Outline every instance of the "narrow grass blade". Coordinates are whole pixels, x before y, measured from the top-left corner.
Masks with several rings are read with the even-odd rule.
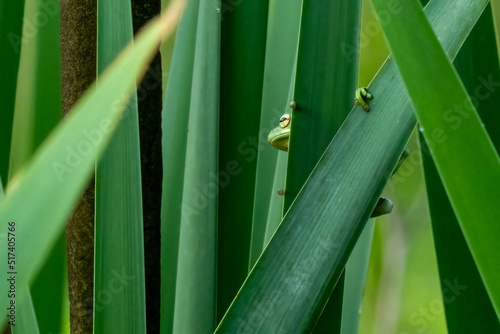
[[[270,200],[265,233],[264,240],[264,247],[270,241],[283,217],[283,212],[284,198],[282,194],[284,190],[286,175],[286,170],[288,158],[288,153],[281,151],[278,154],[273,185],[271,192],[271,198]]]
[[[215,333],[233,333],[238,331],[300,333],[310,331],[316,321],[344,267],[355,243],[399,157],[416,123],[403,83],[398,75],[396,65],[392,60],[388,60],[373,81],[370,89],[374,96],[369,114],[357,106],[353,109],[314,170],[259,260],[254,267]],[[463,41],[469,33],[483,9],[464,0],[453,2],[430,2],[426,12],[450,57],[454,58]],[[450,24],[456,25],[455,29],[448,29]],[[453,22],[444,19],[453,17]]]
[[[260,114],[259,107],[262,101],[268,8],[269,1],[243,1],[234,5],[225,3],[221,7],[221,57],[220,92],[219,174],[218,232],[217,317],[219,321],[236,295],[248,272],[257,161]],[[238,198],[238,205],[234,205],[235,198]]]
[[[4,201],[0,205],[0,221],[15,221],[18,244],[16,254],[18,275],[17,280],[18,287],[27,284],[42,264],[64,227],[68,216],[80,193],[89,179],[94,166],[95,154],[100,155],[119,120],[133,90],[136,86],[136,78],[141,76],[147,63],[157,49],[160,39],[171,31],[182,7],[182,2],[175,2],[175,6],[160,20],[155,21],[142,33],[133,46],[129,46],[103,76],[98,89],[94,88],[76,105],[73,111],[51,134],[35,154],[32,160],[15,177],[9,184]],[[101,136],[99,141],[91,143],[88,134],[93,132],[99,132]],[[7,282],[4,270],[1,276],[0,288],[7,292]],[[6,233],[0,234],[0,245],[6,247]],[[7,296],[3,295],[0,300],[0,304],[5,307],[8,303]],[[30,210],[26,210],[26,203],[30,203]]]
[[[421,136],[423,163],[436,252],[447,325],[449,334],[474,332],[489,333],[500,332],[500,325],[471,254],[429,152],[427,145]],[[496,148],[500,148],[500,134],[496,130],[500,125],[500,118],[495,111],[500,91],[492,90],[492,86],[484,86],[489,81],[500,82],[500,70],[490,5],[483,13],[457,57],[454,64],[472,100],[476,102],[477,109],[487,129]]]
[[[46,3],[38,1],[28,0],[24,3],[24,35],[17,46],[21,48],[19,70],[18,74],[9,173],[11,177],[31,158],[33,154],[61,118],[61,86],[59,32],[59,9],[57,3]],[[66,261],[65,239],[61,236],[56,244],[56,251],[52,251],[39,274],[34,280],[28,295],[19,302],[18,319],[22,320],[16,331],[30,333],[39,328],[43,332],[59,332],[61,328],[61,304],[64,292],[64,284]],[[39,325],[36,318],[28,319],[35,316],[35,311],[38,315]],[[50,297],[46,296],[50,290]],[[7,54],[12,50],[8,49]]]
[[[347,55],[342,46],[349,45],[356,48],[359,42],[358,30],[352,28],[360,26],[361,1],[351,1],[337,0],[327,2],[307,1],[303,2],[294,93],[296,108],[292,113],[292,123],[285,192],[284,212],[287,211],[323,153],[346,117],[353,103],[353,95],[357,85],[358,69],[358,53]],[[339,333],[342,313],[343,275],[337,287],[324,310],[313,333]]]
[[[134,92],[114,133],[96,169],[95,218],[94,305],[94,333],[121,332],[146,333],[146,315],[143,222],[140,152],[137,97]],[[130,1],[111,1],[99,0],[98,5],[98,20],[97,55],[98,73],[102,73],[121,51],[132,39],[133,34],[131,5]]]
[[[343,122],[353,104],[353,98],[357,83],[358,69],[358,59],[357,54],[346,55],[341,46],[347,44],[355,47],[358,43],[359,36],[355,27],[360,25],[361,1],[350,1],[336,0],[327,2],[304,1],[302,11],[299,47],[294,92],[294,99],[296,107],[292,114],[293,119],[290,138],[290,144],[285,197],[285,212],[290,206],[328,145]]]
[[[217,10],[219,2],[202,1],[199,8],[189,118],[186,153],[179,246],[174,319],[174,333],[192,334],[212,333],[215,326],[216,310],[217,213],[217,196],[219,105],[220,16]]]
[[[39,328],[41,333],[58,333],[63,332],[63,318],[66,314],[69,318],[69,308],[64,308],[64,299],[68,298],[68,286],[67,281],[68,277],[66,249],[66,235],[64,230],[59,236],[44,265],[36,277],[31,287],[31,294]]]
[[[31,35],[27,36],[21,48],[19,70],[17,82],[14,119],[13,124],[9,174],[9,179],[29,160],[39,145],[51,131],[61,118],[61,89],[60,66],[59,29],[59,15],[48,16],[45,10],[45,4],[37,0],[26,0],[24,13],[25,17],[24,24],[25,32],[31,31]],[[35,18],[45,18],[45,25],[37,25],[31,20]]]
[[[0,101],[2,101],[2,109],[0,125],[0,158],[0,176],[4,181],[8,181],[8,170],[11,144],[12,130],[17,82],[21,46],[23,41],[22,34],[24,8],[25,4],[23,0],[17,1],[0,1],[0,36],[4,36],[0,41],[0,72],[2,75],[0,79]],[[24,41],[28,41],[27,36]]]
[[[400,5],[400,12],[383,28],[397,64],[410,95],[425,139],[462,230],[499,317],[500,317],[500,260],[490,255],[500,253],[500,245],[497,241],[500,236],[500,225],[496,224],[500,212],[500,208],[491,198],[500,198],[500,159],[468,95],[440,45],[418,2],[406,2]],[[372,0],[379,15],[381,10],[386,10],[387,2],[380,0]],[[470,5],[482,10],[486,6],[481,2],[470,2]],[[448,21],[455,19],[449,16]],[[464,24],[458,21],[456,25]]]
[[[361,310],[361,306],[365,288],[365,284],[367,279],[368,270],[375,225],[375,220],[371,219],[367,223],[356,244],[348,260],[345,271],[345,277],[343,303],[342,312],[341,333],[344,334],[358,333],[358,329]]]
[[[266,53],[262,99],[260,122],[260,130],[258,142],[253,145],[257,147],[257,166],[252,221],[252,235],[249,266],[248,271],[254,265],[265,246],[265,237],[269,212],[275,208],[270,208],[271,197],[275,194],[272,188],[278,156],[278,151],[267,142],[267,136],[272,129],[277,126],[280,116],[284,113],[289,111],[287,95],[290,89],[292,74],[296,57],[300,18],[300,12],[302,1],[296,0],[270,0],[269,5]],[[245,147],[245,151],[253,147]]]
[[[189,117],[195,46],[199,7],[199,0],[188,0],[186,9],[178,27],[172,59],[172,66],[166,88],[162,114],[162,144],[163,168],[161,220],[161,281],[160,332],[164,334],[169,334],[173,332],[179,239],[181,219],[181,209],[183,193],[188,121]]]

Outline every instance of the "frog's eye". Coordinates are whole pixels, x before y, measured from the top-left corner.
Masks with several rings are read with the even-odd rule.
[[[289,114],[285,114],[280,118],[279,122],[279,126],[283,128],[287,127],[289,125],[291,118]]]

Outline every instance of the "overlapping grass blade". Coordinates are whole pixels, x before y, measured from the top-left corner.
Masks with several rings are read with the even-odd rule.
[[[189,117],[185,159],[185,165],[179,245],[174,318],[174,333],[211,333],[215,327],[216,309],[217,219],[218,187],[217,177],[218,169],[219,92],[220,30],[220,12],[214,9],[219,8],[220,2],[202,1],[199,6]]]
[[[468,95],[440,45],[418,2],[408,2],[401,5],[399,13],[392,16],[391,21],[384,27],[384,31],[412,100],[425,139],[464,235],[497,313],[500,318],[500,285],[499,259],[490,255],[500,253],[500,245],[498,241],[500,234],[500,226],[496,223],[500,214],[500,207],[491,198],[500,198],[500,159]],[[381,10],[386,10],[386,1],[372,0],[379,15]],[[483,10],[486,5],[481,2],[471,2],[467,5]],[[450,16],[446,21],[452,21]]]
[[[186,9],[178,27],[172,59],[172,66],[166,88],[162,113],[162,146],[163,166],[161,222],[161,289],[160,330],[162,334],[172,333],[174,317],[179,238],[181,219],[181,209],[183,193],[188,121],[189,117],[195,46],[199,7],[199,0],[188,0]]]
[[[22,292],[20,300],[18,301],[17,308],[18,315],[16,320],[12,323],[15,325],[10,327],[13,334],[22,334],[26,333],[39,334],[40,332],[38,325],[37,320],[29,287],[26,285],[19,287]]]
[[[61,117],[61,92],[59,34],[59,16],[48,17],[44,10],[45,6],[37,0],[26,0],[24,14],[27,19],[23,21],[25,32],[31,31],[29,35],[25,34],[20,53],[20,60],[16,91],[15,110],[12,133],[12,144],[10,158],[9,179],[29,160],[37,148],[59,121]],[[45,25],[35,25],[31,18],[43,18],[47,20]]]
[[[425,142],[421,136],[423,163],[436,252],[448,332],[452,334],[459,333],[477,332],[490,333],[500,332],[500,325],[493,309],[478,271],[442,184]],[[477,102],[476,107],[497,149],[500,147],[500,133],[496,130],[500,125],[500,118],[495,111],[500,92],[485,84],[490,78],[492,82],[500,82],[500,72],[493,24],[490,5],[485,10],[456,58],[454,64],[473,101]],[[449,289],[452,285],[455,289]]]
[[[68,282],[68,275],[66,249],[66,236],[65,231],[62,231],[42,268],[36,277],[31,287],[31,294],[39,328],[41,333],[56,333],[63,332],[63,321],[64,317],[69,317],[69,307],[64,309],[64,301],[69,299]]]
[[[257,159],[260,115],[259,108],[262,98],[267,23],[269,1],[243,2],[237,5],[225,4],[221,7],[221,53],[220,84],[219,176],[218,231],[217,314],[219,321],[236,295],[248,272]],[[238,198],[238,206],[233,202]]]
[[[252,219],[252,235],[249,266],[248,271],[254,265],[268,241],[266,235],[270,228],[268,219],[270,211],[277,211],[271,202],[280,202],[279,199],[271,199],[277,193],[272,189],[277,165],[278,151],[267,142],[267,136],[272,129],[277,126],[280,117],[284,112],[289,112],[288,103],[288,97],[296,55],[302,1],[296,0],[269,0],[269,6],[266,53],[260,122],[260,131],[257,146],[257,167],[255,185],[255,190]],[[277,222],[273,221],[272,225],[276,226],[281,220],[281,213],[276,213],[276,217],[280,217]],[[282,204],[276,204],[282,208]],[[274,228],[270,233],[274,233]]]
[[[124,52],[103,76],[98,89],[94,88],[82,98],[73,111],[51,134],[41,146],[31,161],[9,183],[6,196],[0,207],[0,221],[15,221],[19,247],[15,249],[18,262],[18,272],[17,283],[19,287],[27,284],[43,263],[64,226],[74,204],[91,175],[95,160],[95,154],[100,154],[117,124],[132,91],[136,86],[136,78],[141,76],[148,61],[156,50],[160,39],[171,31],[182,8],[182,2],[177,2],[162,20],[158,20],[142,33],[135,43]],[[93,131],[101,133],[100,140],[92,143],[87,135]],[[1,274],[0,288],[7,292],[7,281],[5,272]],[[1,296],[1,305],[7,307],[7,294]],[[1,246],[6,246],[6,234],[2,234],[0,241]],[[30,210],[26,210],[26,203],[30,203]]]
[[[140,152],[137,97],[134,91],[122,118],[97,166],[95,180],[95,229],[94,294],[94,333],[125,332],[146,333],[146,314],[144,256],[143,221]],[[102,73],[121,51],[133,38],[131,5],[130,1],[111,1],[99,0],[98,5],[98,20],[97,57],[98,73]]]
[[[369,87],[374,96],[369,114],[358,107],[353,109],[306,183],[261,257],[252,270],[239,293],[217,329],[216,333],[233,333],[238,331],[302,333],[311,330],[346,263],[349,255],[385,184],[398,160],[416,122],[394,61],[388,60]],[[432,1],[427,7],[427,14],[449,55],[454,58],[463,41],[482,11],[477,2],[472,5],[469,1],[461,0],[453,3]]]
[[[0,101],[2,101],[2,109],[0,127],[0,158],[0,176],[4,181],[8,181],[8,170],[10,155],[12,131],[18,71],[22,41],[23,14],[25,4],[23,0],[17,1],[4,1],[0,2],[0,36],[4,36],[0,41],[0,72],[2,75],[0,79]]]
[[[20,60],[17,81],[15,108],[9,173],[11,177],[31,158],[33,154],[61,118],[61,93],[59,31],[59,9],[55,4],[29,0],[24,3],[24,15],[23,38],[17,41],[11,33],[13,48],[20,47]],[[59,332],[61,328],[61,309],[60,304],[65,294],[63,281],[65,277],[66,255],[64,239],[61,234],[55,248],[50,254],[44,266],[32,284],[31,291],[26,290],[29,295],[19,301],[18,319],[22,320],[17,328],[18,332],[33,332],[39,328],[43,332]],[[38,315],[38,324],[34,314],[35,310]],[[11,49],[7,49],[5,53],[10,54]],[[40,20],[44,20],[44,24],[40,24]],[[50,298],[46,296],[50,290]]]
[[[353,98],[357,83],[358,71],[358,59],[357,54],[346,54],[344,50],[346,45],[356,48],[359,42],[358,30],[352,28],[360,25],[361,1],[350,1],[336,0],[327,2],[304,1],[302,11],[300,35],[294,93],[294,100],[297,106],[293,112],[285,196],[285,212],[290,206],[328,145],[343,122],[353,104]]]
[[[286,171],[288,156],[287,152],[280,151],[278,154],[273,185],[271,192],[271,197],[269,205],[269,209],[266,221],[266,228],[264,238],[264,247],[271,240],[272,236],[275,232],[279,225],[282,219],[283,215],[283,209],[284,199],[283,195],[279,194],[283,192],[285,183],[286,175]]]
[[[287,211],[323,153],[346,117],[353,103],[353,95],[356,88],[358,75],[358,53],[347,54],[345,50],[346,45],[356,49],[359,42],[358,30],[352,28],[360,26],[361,1],[349,1],[337,0],[328,2],[303,1],[294,94],[294,100],[297,107],[292,113],[292,120],[286,182],[284,211]],[[342,309],[343,285],[341,282],[332,294],[313,333],[340,332]]]

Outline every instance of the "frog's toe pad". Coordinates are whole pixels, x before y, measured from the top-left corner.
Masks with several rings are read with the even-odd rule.
[[[393,207],[393,205],[392,201],[386,198],[382,197],[380,197],[375,208],[372,213],[370,217],[371,218],[377,217],[383,215],[388,214],[392,211]]]

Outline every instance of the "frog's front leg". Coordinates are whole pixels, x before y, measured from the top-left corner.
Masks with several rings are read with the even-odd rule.
[[[393,207],[393,205],[392,201],[386,198],[382,197],[380,197],[370,217],[371,218],[377,217],[383,215],[388,214],[392,211]]]
[[[370,107],[367,100],[369,100],[373,99],[373,96],[367,91],[366,87],[361,87],[363,88],[358,88],[355,93],[355,97],[354,101],[356,105],[360,105],[363,109],[364,111],[369,112],[370,108]]]
[[[399,160],[394,169],[391,175],[391,176],[395,174],[399,169],[407,157],[409,156],[410,152],[408,148],[409,147],[405,147],[405,148],[402,153]]]

